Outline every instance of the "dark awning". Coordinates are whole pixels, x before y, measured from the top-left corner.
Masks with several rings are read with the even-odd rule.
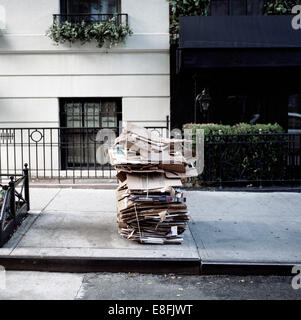
[[[180,17],[180,48],[250,48],[275,47],[280,48],[297,47],[301,48],[301,30],[293,30],[291,22],[293,16],[193,16],[189,17]]]
[[[205,68],[218,67],[222,68],[235,67],[254,67],[301,66],[301,30],[294,30],[291,23],[293,16],[191,16],[191,17],[180,17],[180,40],[178,56],[178,69]]]

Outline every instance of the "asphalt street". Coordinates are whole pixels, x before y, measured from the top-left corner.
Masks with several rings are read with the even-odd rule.
[[[82,274],[12,271],[6,271],[6,288],[0,289],[0,300],[20,299],[25,300],[47,299],[52,300],[110,300],[114,299],[121,300],[231,300],[243,299],[262,300],[276,299],[289,300],[301,300],[301,288],[297,290],[291,287],[293,277],[267,276],[178,276],[170,274],[164,275],[112,273],[96,273]]]

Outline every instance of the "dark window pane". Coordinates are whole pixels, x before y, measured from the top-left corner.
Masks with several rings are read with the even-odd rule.
[[[263,13],[263,8],[264,0],[212,0],[211,3],[211,15],[216,16],[239,15],[262,15]]]
[[[78,14],[76,13],[85,14],[105,14],[109,13],[110,14],[117,13],[117,0],[67,0],[67,13],[70,14]]]
[[[101,0],[101,13],[108,13],[110,14],[117,13],[117,1],[115,0]]]
[[[288,128],[289,132],[296,133],[301,133],[301,94],[295,94],[289,96],[288,107]]]
[[[100,109],[100,103],[85,103],[84,106],[84,126],[87,127],[99,127]]]
[[[224,118],[227,124],[234,124],[242,122],[247,122],[249,121],[249,117],[247,107],[247,97],[245,96],[233,95],[227,97],[224,106],[223,114],[224,112]]]
[[[102,104],[101,109],[101,113],[102,127],[108,127],[110,128],[115,127],[116,129],[117,125],[117,106],[116,102],[112,101],[104,101]]]
[[[230,15],[246,15],[247,13],[247,0],[231,0],[230,5]]]
[[[259,0],[253,1],[255,0],[249,0],[248,3],[248,15],[263,15],[263,12],[264,0]]]
[[[80,13],[84,13],[88,14],[95,13],[99,13],[100,9],[100,5],[99,0],[85,0],[87,1],[79,0],[69,0],[68,3],[68,13],[74,13],[72,14]]]
[[[66,103],[65,105],[66,125],[68,127],[73,127],[71,128],[78,127],[82,127],[82,114],[81,116],[82,110],[81,103]]]
[[[212,0],[211,3],[211,15],[214,16],[224,16],[229,14],[229,1],[227,0]]]

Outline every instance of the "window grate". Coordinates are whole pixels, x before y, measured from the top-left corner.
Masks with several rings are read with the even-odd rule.
[[[62,99],[61,102],[60,118],[62,127],[66,127],[66,130],[62,129],[61,132],[61,152],[62,166],[64,169],[68,168],[87,167],[92,166],[99,167],[99,164],[96,158],[96,153],[102,142],[97,140],[97,134],[102,129],[113,129],[117,135],[118,133],[118,126],[121,119],[121,99],[95,99]]]

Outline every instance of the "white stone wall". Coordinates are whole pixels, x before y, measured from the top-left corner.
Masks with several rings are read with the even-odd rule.
[[[45,130],[43,138],[37,143],[31,138],[31,134],[39,136],[34,130],[9,130],[3,128],[44,128],[59,127],[59,97],[122,97],[123,120],[134,121],[141,124],[158,126],[165,125],[166,116],[170,113],[169,38],[169,8],[167,0],[121,0],[122,6],[121,12],[129,14],[129,23],[134,33],[124,44],[109,50],[96,48],[96,43],[57,46],[44,34],[52,22],[52,14],[59,13],[59,0],[0,0],[0,129],[0,173],[12,172],[14,166],[20,174],[24,162],[30,163],[32,176],[49,177],[61,175],[71,176],[83,174],[75,171],[61,171],[59,138],[58,131]],[[109,176],[110,172],[100,173]],[[6,135],[15,137],[8,139]],[[21,140],[25,147],[21,148]],[[51,142],[54,146],[51,150]]]
[[[168,0],[121,0],[123,13],[129,14],[129,23],[134,33],[132,37],[128,38],[125,45],[121,45],[110,50],[97,48],[95,43],[83,45],[77,44],[71,47],[67,44],[55,46],[49,38],[45,36],[45,32],[52,22],[52,14],[59,13],[59,0],[0,0],[0,6],[5,9],[5,30],[0,30],[0,127],[12,127],[59,126],[59,114],[58,97],[122,97],[123,120],[165,120],[170,108],[169,69],[169,37],[168,33],[169,19]]]

